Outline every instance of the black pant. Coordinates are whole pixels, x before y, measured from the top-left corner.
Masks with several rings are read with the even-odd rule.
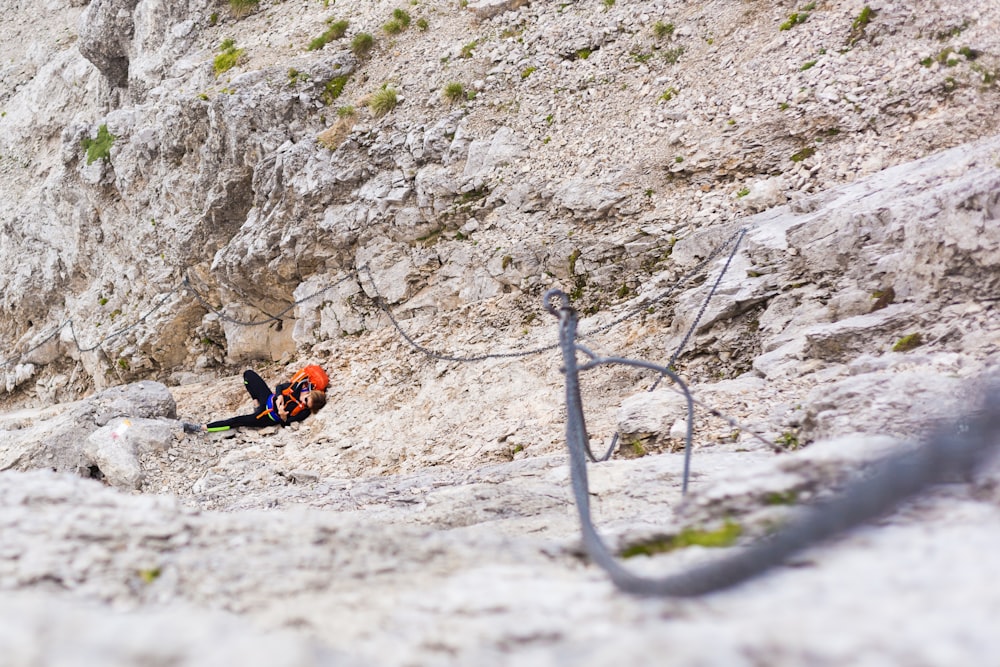
[[[245,387],[250,395],[257,402],[257,408],[254,413],[233,417],[228,419],[211,422],[206,425],[206,429],[210,431],[220,431],[235,427],[261,427],[270,426],[276,423],[265,413],[266,403],[272,392],[263,379],[253,370],[246,370],[243,375]]]

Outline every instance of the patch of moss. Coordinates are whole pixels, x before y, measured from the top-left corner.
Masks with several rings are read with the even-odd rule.
[[[139,570],[139,576],[142,581],[147,584],[150,584],[161,576],[161,572],[160,568],[151,568],[147,569]]]
[[[808,146],[792,155],[790,158],[792,162],[800,162],[810,157],[815,154],[815,147],[812,146]]]
[[[721,527],[715,530],[701,530],[693,528],[686,528],[673,537],[655,539],[642,542],[624,548],[620,553],[621,558],[629,558],[641,555],[652,555],[660,553],[665,553],[692,546],[700,546],[708,548],[721,548],[732,546],[742,534],[742,528],[738,522],[727,519]]]
[[[920,346],[924,343],[921,333],[915,332],[901,337],[894,345],[892,349],[895,352],[906,352]]]
[[[765,495],[764,499],[764,503],[771,506],[786,505],[795,505],[798,501],[798,492],[793,489],[782,492],[772,492]]]
[[[99,128],[96,139],[85,138],[82,142],[82,146],[86,152],[87,162],[88,166],[97,160],[110,160],[110,150],[117,137],[109,132],[106,124],[102,124]]]

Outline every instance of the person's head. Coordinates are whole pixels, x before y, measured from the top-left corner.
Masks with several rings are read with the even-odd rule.
[[[303,401],[312,413],[314,413],[321,409],[326,403],[326,397],[324,392],[314,389],[307,393],[303,399]]]

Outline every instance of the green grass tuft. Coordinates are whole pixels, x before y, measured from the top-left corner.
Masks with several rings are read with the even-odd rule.
[[[341,21],[332,22],[324,33],[311,41],[307,48],[310,51],[322,49],[328,43],[333,40],[342,38],[346,33],[349,23],[347,20],[339,20]]]
[[[233,14],[237,18],[242,18],[250,13],[259,6],[259,0],[227,0]]]
[[[369,54],[374,46],[374,37],[369,33],[362,32],[364,33],[359,33],[351,40],[351,51],[356,57],[361,58]]]
[[[347,75],[343,75],[332,78],[325,84],[321,99],[325,105],[330,105],[340,97],[348,80]]]
[[[236,66],[244,54],[245,50],[236,48],[233,39],[226,39],[220,46],[220,53],[215,56],[213,63],[213,69],[216,77]]]
[[[459,82],[451,82],[446,84],[442,90],[442,97],[450,103],[454,103],[465,97],[466,93],[463,84]]]
[[[370,110],[375,117],[379,117],[383,116],[396,107],[398,103],[397,92],[393,89],[386,86],[372,94],[368,102],[368,106]]]
[[[653,33],[658,38],[662,38],[673,34],[675,28],[673,23],[665,23],[661,21],[657,21],[653,27]]]

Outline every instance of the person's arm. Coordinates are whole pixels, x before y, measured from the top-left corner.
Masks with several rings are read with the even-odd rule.
[[[303,409],[295,415],[290,415],[285,418],[286,425],[293,422],[301,421],[307,418],[311,413],[308,407],[303,406]]]

